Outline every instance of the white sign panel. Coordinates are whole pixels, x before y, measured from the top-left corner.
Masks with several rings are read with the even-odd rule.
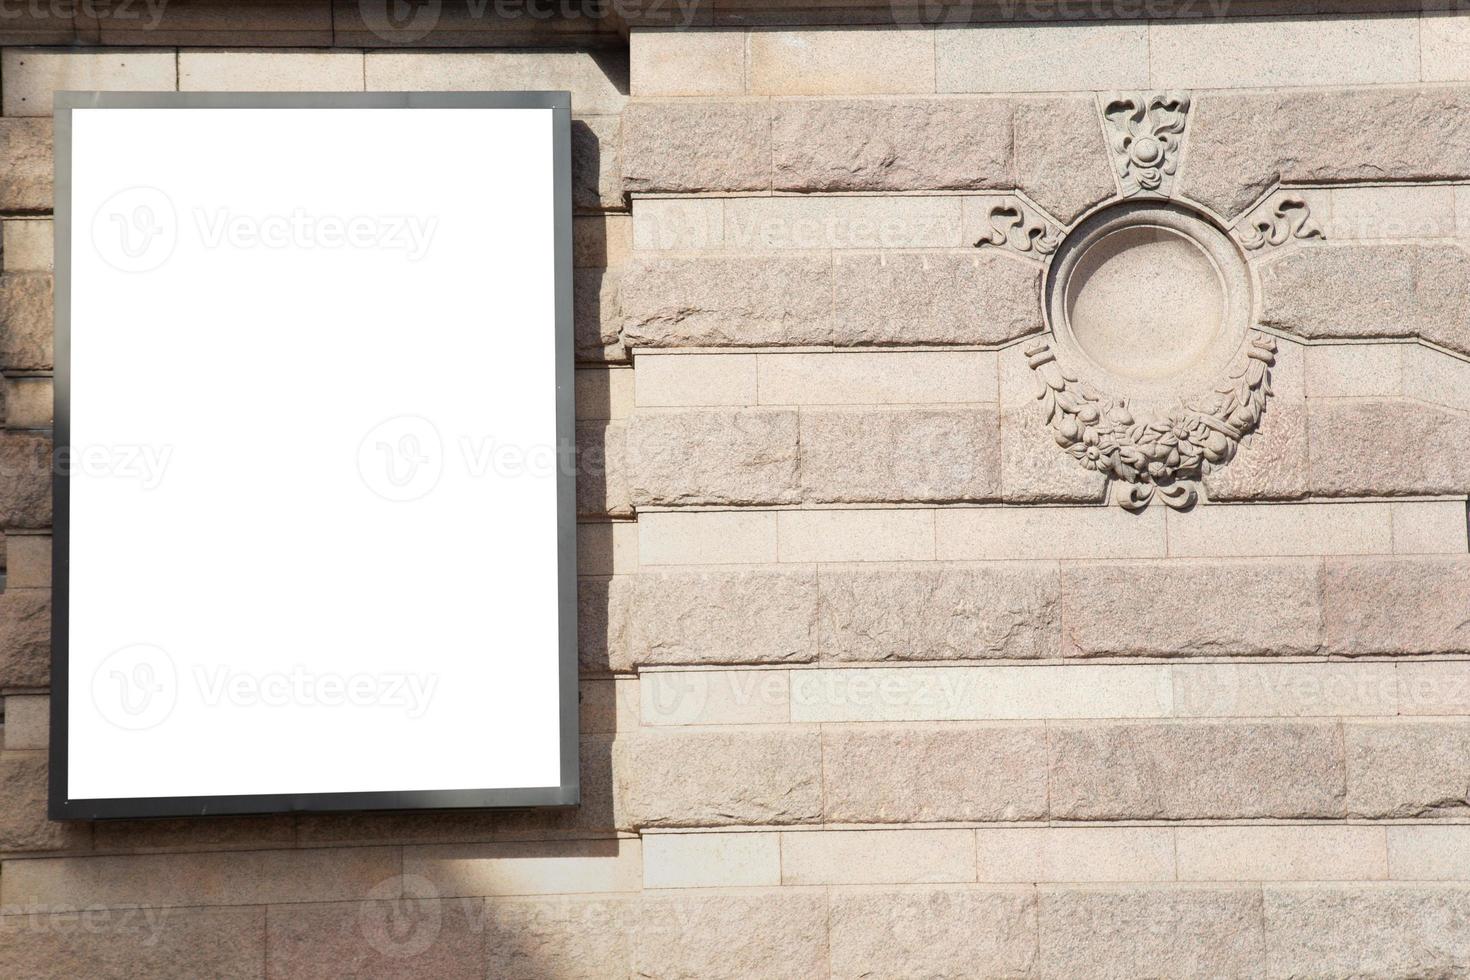
[[[569,99],[563,92],[489,95],[63,95],[57,105],[57,442],[52,814],[57,817],[554,804],[577,802],[574,495],[572,421]]]

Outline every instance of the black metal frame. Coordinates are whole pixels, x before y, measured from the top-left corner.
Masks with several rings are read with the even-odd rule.
[[[575,466],[560,463],[557,476],[558,640],[560,731],[560,784],[555,786],[469,790],[78,799],[68,798],[69,586],[70,495],[67,477],[60,466],[52,469],[54,500],[49,815],[53,819],[133,818],[217,814],[569,806],[580,803],[579,763]],[[54,438],[58,453],[70,445],[71,178],[72,110],[82,108],[475,108],[550,109],[553,114],[553,146],[556,429],[560,460],[574,458],[574,392],[572,314],[571,94],[548,92],[375,93],[144,93],[58,92],[55,101],[55,353]]]

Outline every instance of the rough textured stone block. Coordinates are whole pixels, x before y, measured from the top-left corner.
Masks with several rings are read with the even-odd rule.
[[[798,482],[798,413],[781,410],[712,410],[640,411],[629,421],[627,452],[628,477],[633,505],[746,504],[793,503],[801,497]]]
[[[999,432],[996,408],[987,406],[973,409],[869,409],[805,410],[800,415],[801,478],[805,499],[818,502],[939,501],[999,500]]]
[[[1327,652],[1350,656],[1376,654],[1470,654],[1470,561],[1462,555],[1453,557],[1391,558],[1360,557],[1327,559],[1322,583]]]
[[[1015,105],[1014,122],[1015,186],[1064,225],[1079,216],[1083,211],[1118,191],[1109,164],[1109,150],[1104,144],[1098,108],[1092,95],[1040,100],[1022,100]]]
[[[45,687],[49,681],[51,607],[49,590],[11,590],[0,592],[0,688],[32,688]]]
[[[28,219],[7,219],[0,222],[0,258],[5,272],[41,272],[50,273],[54,267],[53,222],[48,218],[32,218]]]
[[[1470,289],[1470,253],[1450,243],[1397,242],[1374,244],[1316,244],[1300,247],[1266,264],[1261,269],[1262,323],[1306,338],[1421,337],[1462,353],[1470,353],[1470,324],[1460,300]]]
[[[52,441],[46,436],[17,433],[0,433],[0,529],[36,529],[50,526],[52,519],[51,485],[52,479]]]
[[[765,101],[727,101],[719,102],[631,102],[623,113],[623,181],[630,192],[691,192],[725,190],[763,190],[771,187],[770,109]]]
[[[1341,816],[1344,787],[1343,756],[1336,723],[1324,722],[1213,722],[1055,725],[1051,730],[1051,817],[1066,820],[1150,819],[1313,818]]]
[[[822,747],[816,730],[789,729],[777,732],[647,732],[617,742],[614,749],[614,771],[627,825],[632,828],[717,826],[747,824],[795,824],[817,822],[822,816]]]
[[[823,661],[867,661],[1017,659],[1056,656],[1061,636],[1060,576],[1055,565],[1039,563],[999,563],[970,566],[896,566],[873,568],[824,568],[819,575],[820,602],[819,647]]]
[[[1252,887],[1093,886],[1039,889],[1040,977],[1061,980],[1126,980],[1138,977],[1196,978],[1210,980],[1263,977],[1264,953],[1261,930],[1262,900],[1260,889]]]
[[[1343,734],[1347,763],[1347,811],[1350,816],[1387,817],[1412,817],[1442,815],[1465,816],[1470,809],[1470,723],[1462,721],[1362,722],[1345,724]]]
[[[1045,818],[1047,806],[1046,731],[1040,726],[975,726],[916,728],[881,727],[825,728],[822,737],[824,820],[828,823],[879,823],[1013,821]]]
[[[1242,441],[1233,459],[1205,474],[1202,482],[1207,496],[1215,500],[1276,500],[1300,498],[1308,493],[1308,430],[1306,392],[1306,353],[1313,348],[1278,339],[1276,363],[1270,370],[1271,394],[1258,427]]]
[[[1318,561],[1304,559],[1177,560],[1070,563],[1062,570],[1062,594],[1064,598],[1064,654],[1071,656],[1278,656],[1315,654],[1322,645],[1322,620]]]
[[[805,191],[967,189],[1010,187],[1011,183],[1011,102],[1003,99],[895,99],[853,100],[823,99],[819,100],[779,100],[773,103],[770,125],[775,189]]]
[[[1409,89],[1362,89],[1315,91],[1299,89],[1238,93],[1208,93],[1197,98],[1190,112],[1187,165],[1182,172],[1183,192],[1230,217],[1244,208],[1276,180],[1307,182],[1461,179],[1470,174],[1470,139],[1466,138],[1466,119],[1470,114],[1470,90],[1460,87]]]
[[[1040,267],[988,250],[962,253],[909,253],[838,255],[834,264],[835,338],[840,345],[891,344],[998,344],[1043,329],[1039,297]]]
[[[0,853],[65,850],[85,848],[90,840],[90,825],[76,822],[54,822],[47,819],[47,753],[39,751],[0,751]],[[10,881],[16,874],[8,871],[3,893],[7,905],[21,905],[25,896],[11,890]],[[89,900],[71,903],[75,907],[94,904]]]
[[[632,578],[630,659],[637,665],[665,664],[810,662],[816,659],[817,574],[808,570],[752,570],[641,574]]]
[[[1267,886],[1264,890],[1265,936],[1269,977],[1329,978],[1458,977],[1470,972],[1470,890],[1461,885],[1380,885],[1341,884]]]
[[[832,314],[832,261],[828,255],[763,254],[735,256],[717,255],[694,257],[634,257],[622,275],[620,298],[624,338],[630,347],[827,345],[834,342]]]
[[[831,897],[832,980],[884,977],[893,980],[932,980],[936,978],[1031,977],[1037,954],[1037,912],[1035,895],[1028,889],[979,889],[971,887],[896,891],[874,890],[838,891]]]
[[[631,670],[627,639],[627,616],[631,588],[627,576],[583,577],[578,579],[578,617],[579,659],[582,671],[598,673],[610,671],[618,672]]]
[[[759,977],[765,980],[801,980],[828,975],[827,898],[822,892],[770,891],[750,894],[649,896],[639,901],[630,941],[633,952],[633,976],[650,980],[740,980]]]
[[[8,212],[34,212],[49,211],[52,206],[52,121],[50,117],[32,118],[8,118],[0,118],[0,159],[4,165],[0,169],[0,210]]]
[[[626,516],[632,513],[626,469],[626,422],[579,422],[576,426],[577,454],[577,509],[579,514],[589,516]]]
[[[574,336],[575,355],[579,361],[623,361],[628,358],[621,336],[620,277],[619,271],[599,268],[579,268],[573,270]]]
[[[1309,484],[1314,493],[1326,496],[1356,496],[1465,494],[1470,487],[1470,457],[1462,449],[1470,440],[1470,416],[1408,399],[1318,399],[1311,402],[1308,421],[1308,438],[1310,445]]]
[[[621,127],[621,116],[589,116],[573,120],[571,130],[573,207],[580,211],[613,210],[625,208],[626,204],[619,151]]]
[[[490,978],[549,977],[568,980],[596,980],[627,975],[630,963],[629,938],[634,902],[619,898],[549,898],[534,900],[494,899],[485,901],[485,952]]]
[[[50,370],[53,359],[53,329],[52,276],[46,272],[0,275],[0,366],[8,370]]]
[[[0,959],[10,980],[50,980],[57,977],[84,977],[100,980],[153,977],[208,977],[212,980],[262,980],[265,976],[266,908],[237,908],[233,909],[162,909],[77,912],[63,909],[0,917]]]
[[[268,975],[315,980],[348,976],[362,980],[387,980],[407,976],[432,976],[446,980],[481,980],[485,975],[487,946],[501,937],[484,935],[484,902],[479,898],[448,900],[412,896],[399,899],[395,893],[392,900],[269,907],[267,911],[266,960]]]
[[[4,384],[4,424],[10,429],[29,429],[48,428],[52,425],[54,404],[52,383],[50,378],[23,378],[19,379],[7,379]]]

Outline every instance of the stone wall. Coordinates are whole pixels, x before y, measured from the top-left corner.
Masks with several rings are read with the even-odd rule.
[[[1470,17],[1456,14],[871,29],[641,30],[606,47],[582,24],[570,50],[434,50],[520,42],[457,20],[398,49],[340,15],[321,24],[261,6],[258,34],[204,17],[152,34],[21,36],[0,55],[0,364],[6,380],[0,504],[8,578],[1,598],[0,957],[10,976],[879,977],[1393,977],[1470,975],[1470,362]],[[50,91],[82,87],[240,90],[571,89],[574,107],[583,805],[575,811],[284,816],[57,824],[44,818],[50,503],[45,469],[50,391]],[[1237,249],[1251,300],[1220,384],[1241,398],[1193,407],[1182,432],[1101,430],[1111,392],[1046,315],[1047,283],[1073,229],[1118,201],[1178,201]],[[1118,144],[1120,133],[1167,143],[1159,164]]]

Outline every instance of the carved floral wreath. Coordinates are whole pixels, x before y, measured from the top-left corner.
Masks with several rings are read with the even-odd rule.
[[[1233,458],[1242,438],[1258,426],[1271,390],[1271,372],[1277,347],[1274,338],[1252,331],[1243,364],[1212,392],[1165,414],[1135,415],[1126,399],[1107,397],[1092,385],[1064,373],[1047,341],[1039,342],[1024,349],[1030,366],[1041,381],[1039,397],[1057,443],[1087,468],[1121,480],[1127,489],[1118,502],[1128,510],[1142,510],[1157,494],[1170,506],[1179,510],[1193,505],[1198,495],[1192,481]]]

